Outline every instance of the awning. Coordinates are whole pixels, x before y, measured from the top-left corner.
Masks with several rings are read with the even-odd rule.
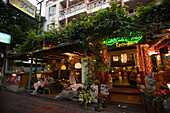
[[[83,48],[80,42],[82,41],[78,40],[72,43],[70,43],[68,42],[58,46],[52,47],[48,49],[42,49],[29,52],[21,54],[12,55],[7,57],[7,59],[18,60],[27,60],[32,57],[33,58],[43,59],[52,60],[60,60],[66,58],[70,57],[69,56],[65,54],[62,53],[71,53],[76,54],[82,56],[83,50]]]

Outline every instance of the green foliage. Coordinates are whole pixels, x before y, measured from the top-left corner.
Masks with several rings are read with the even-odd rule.
[[[34,30],[29,31],[31,32],[27,32],[28,34],[27,39],[26,37],[26,41],[21,44],[16,45],[17,47],[18,48],[14,51],[21,52],[22,52],[34,50],[42,48],[43,42],[43,35],[41,34],[37,35],[35,28]]]
[[[147,96],[147,99],[148,97],[151,102],[153,107],[157,107],[155,108],[160,111],[163,109],[163,102],[165,99],[166,94],[166,90],[161,90],[157,89],[156,91],[152,92],[150,90],[146,90],[145,92],[145,96]]]
[[[140,31],[144,32],[144,34],[152,36],[154,34],[161,33],[161,29],[164,29],[169,28],[170,24],[170,13],[169,15],[170,9],[170,2],[167,0],[162,0],[161,4],[159,4],[156,2],[150,3],[150,5],[146,6],[137,7],[136,10],[137,11],[135,15],[133,15],[134,20],[133,23]]]
[[[1,13],[0,18],[0,32],[6,33],[11,35],[12,37],[11,43],[9,47],[10,51],[16,52],[17,49],[16,48],[17,45],[19,44],[23,45],[21,44],[26,41],[26,37],[29,35],[26,33],[32,29],[37,29],[38,23],[38,18],[36,14],[36,19],[34,19],[30,17],[24,13],[22,11],[18,10],[11,5],[9,4],[4,4],[1,0],[0,3],[0,9]],[[0,43],[0,51],[3,52],[4,50],[4,45],[6,44]],[[42,16],[42,25],[45,20],[44,16],[43,18]]]
[[[86,89],[86,90],[81,91],[79,94],[79,100],[82,105],[83,105],[83,109],[86,110],[87,109],[87,105],[92,102],[92,98],[90,94],[90,91]]]

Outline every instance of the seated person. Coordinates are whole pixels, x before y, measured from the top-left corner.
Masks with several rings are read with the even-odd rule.
[[[71,71],[70,74],[70,88],[74,91],[76,91],[79,87],[83,87],[82,86],[81,84],[77,84],[76,81],[77,80],[78,82],[78,79],[75,71]]]
[[[48,84],[54,83],[54,81],[53,77],[52,77],[49,75],[47,75],[45,86],[46,87],[50,85]]]
[[[34,86],[36,93],[39,87],[44,87],[44,86],[46,83],[46,79],[43,74],[42,76],[41,74],[41,76],[36,84],[35,82],[34,84]]]
[[[70,80],[70,84],[72,85],[76,84],[76,79],[78,82],[78,79],[75,72],[73,71],[70,72],[70,78],[69,76]]]

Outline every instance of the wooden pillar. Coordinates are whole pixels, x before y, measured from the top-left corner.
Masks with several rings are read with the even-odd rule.
[[[148,45],[144,45],[146,46],[143,46],[144,52],[144,57],[145,61],[143,62],[145,62],[144,64],[145,66],[144,65],[146,73],[147,76],[148,72],[151,72],[151,67],[150,62],[149,53],[148,48],[149,50]]]
[[[83,0],[85,1],[85,8],[87,8],[87,0]]]
[[[37,73],[37,54],[36,56],[36,65],[34,73],[35,77],[34,75],[34,83],[36,83],[37,79],[37,75],[36,77]]]
[[[143,52],[141,51],[143,51],[141,46],[139,44],[137,47],[137,54],[138,58],[137,58],[139,65],[139,69],[141,77],[141,84],[144,85],[145,85],[145,76],[144,69],[144,65]]]
[[[30,71],[29,76],[28,89],[29,91],[31,88],[31,83],[32,73],[33,61],[33,56],[31,59]]]
[[[67,0],[66,5],[66,14],[68,14],[69,6],[69,0]],[[66,18],[65,23],[68,24],[68,18]]]
[[[7,52],[8,48],[8,44],[5,45],[4,57],[3,62],[2,75],[1,74],[2,78],[1,76],[2,86],[5,81],[5,76],[6,66]]]
[[[121,6],[124,6],[124,0],[121,0]]]
[[[65,23],[67,26],[68,22],[68,18],[66,18]]]
[[[59,63],[58,74],[58,79],[60,79],[61,73],[61,63]]]

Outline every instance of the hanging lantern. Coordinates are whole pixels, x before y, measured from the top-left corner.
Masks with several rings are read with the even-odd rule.
[[[66,66],[64,65],[62,65],[61,68],[61,70],[66,70]]]
[[[83,68],[82,67],[81,63],[76,63],[75,66],[76,70],[77,69]]]

